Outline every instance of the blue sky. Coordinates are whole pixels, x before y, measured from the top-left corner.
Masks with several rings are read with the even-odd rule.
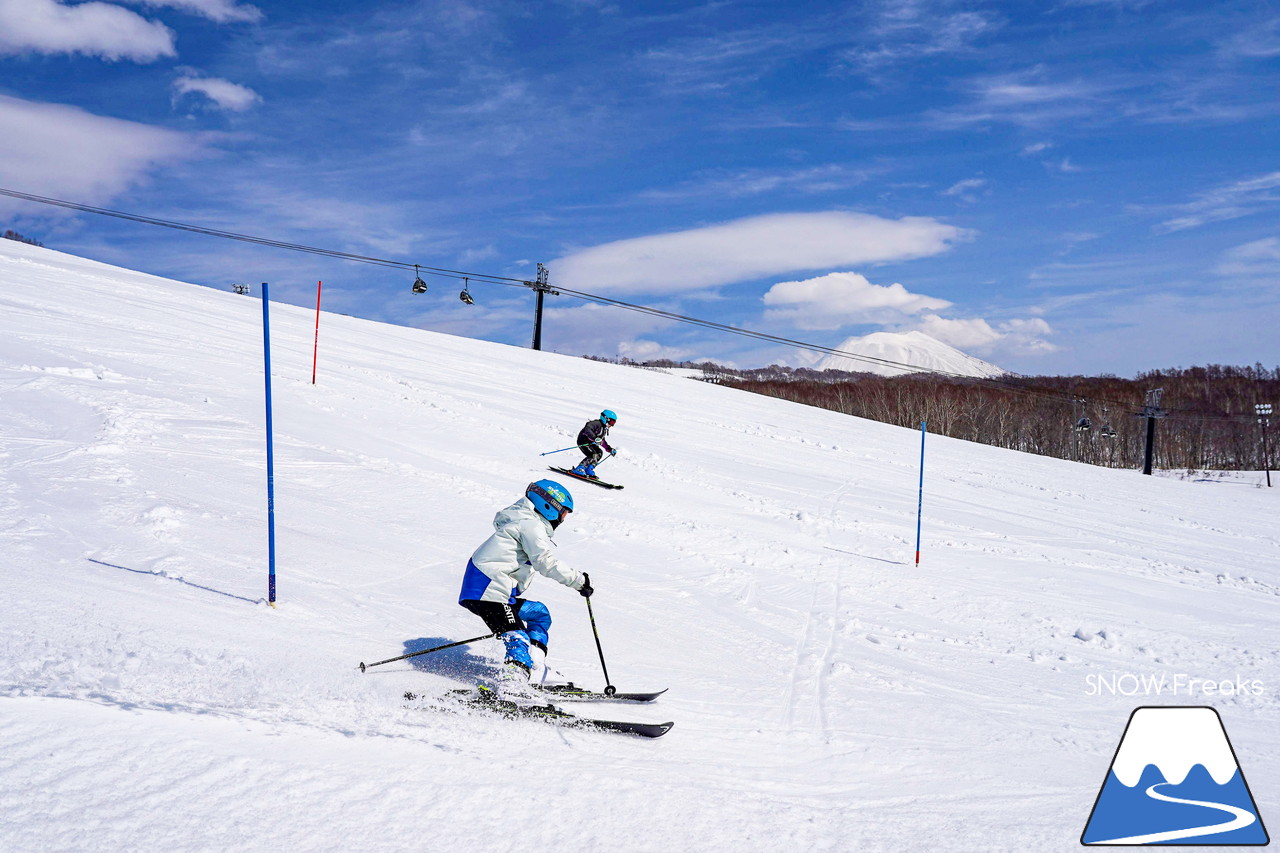
[[[296,243],[431,266],[532,279],[543,261],[552,284],[830,347],[867,332],[918,330],[1017,373],[1133,375],[1143,370],[1208,363],[1280,365],[1280,90],[1280,7],[1273,3],[1128,0],[646,3],[551,0],[540,2],[240,2],[236,0],[0,0],[0,188]],[[0,223],[58,249],[213,287],[270,280],[273,298],[314,306],[316,280],[324,279],[326,309],[525,346],[532,336],[533,296],[526,289],[472,283],[473,307],[460,302],[458,281],[431,278],[427,295],[411,294],[412,274],[211,238],[0,198]],[[561,296],[548,299],[543,348],[576,354],[721,361],[742,366],[807,362],[805,352]]]

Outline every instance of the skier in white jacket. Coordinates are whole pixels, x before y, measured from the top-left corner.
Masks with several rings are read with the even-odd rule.
[[[545,666],[535,663],[534,654],[545,661],[551,618],[548,608],[544,604],[521,597],[531,583],[536,572],[578,591],[583,597],[589,597],[593,591],[586,573],[576,571],[559,559],[550,536],[573,508],[572,496],[562,485],[552,480],[541,480],[528,485],[524,497],[496,514],[494,521],[495,532],[476,549],[467,564],[459,597],[459,604],[482,618],[490,630],[500,634],[505,646],[503,681],[509,684],[527,684],[534,669],[545,678]]]

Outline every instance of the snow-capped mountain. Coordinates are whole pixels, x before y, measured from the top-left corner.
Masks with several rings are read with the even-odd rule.
[[[846,340],[836,348],[860,358],[853,358],[842,355],[829,355],[816,365],[819,370],[831,369],[872,373],[885,376],[899,376],[910,372],[923,371],[982,378],[1005,375],[1008,371],[969,355],[942,342],[923,332],[911,331],[902,333],[879,332]]]

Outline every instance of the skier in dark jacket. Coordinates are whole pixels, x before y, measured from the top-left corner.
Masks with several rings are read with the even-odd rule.
[[[580,476],[596,479],[595,468],[607,451],[611,456],[616,456],[617,450],[611,447],[607,441],[608,430],[617,422],[617,416],[611,409],[602,410],[600,417],[587,422],[577,436],[578,447],[584,453],[584,460],[571,470]]]

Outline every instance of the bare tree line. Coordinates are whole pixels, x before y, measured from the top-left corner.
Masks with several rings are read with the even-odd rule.
[[[777,367],[742,372],[707,364],[652,362],[651,366],[698,367],[724,385],[914,429],[926,420],[930,432],[1015,450],[1111,467],[1141,468],[1144,461],[1147,418],[1143,416],[1148,390],[1162,389],[1153,460],[1156,468],[1210,470],[1258,470],[1275,464],[1275,435],[1268,435],[1268,459],[1263,458],[1261,429],[1253,410],[1256,403],[1280,403],[1280,368],[1210,366],[1151,371],[1133,378],[1067,376],[1007,377],[996,380],[962,379],[923,373],[894,377]]]

